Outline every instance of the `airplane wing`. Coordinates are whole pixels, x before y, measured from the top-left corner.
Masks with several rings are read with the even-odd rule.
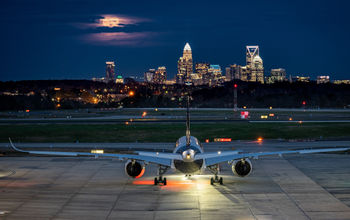
[[[104,157],[117,158],[121,160],[125,160],[130,159],[139,160],[143,161],[157,164],[165,166],[171,166],[172,160],[174,159],[178,159],[179,155],[181,158],[181,155],[169,153],[165,153],[147,152],[143,152],[143,154],[125,154],[103,153],[99,153],[77,152],[72,152],[38,151],[28,151],[17,148],[12,142],[10,138],[9,137],[10,145],[15,151],[27,153],[31,154],[44,155],[66,156],[83,156],[100,157]]]
[[[297,154],[297,153],[301,154],[318,153],[330,152],[343,151],[350,150],[350,147],[346,148],[335,148],[315,149],[295,150],[285,151],[267,152],[245,153],[233,153],[229,154],[221,153],[222,154],[216,153],[215,152],[216,156],[212,156],[212,155],[208,156],[202,155],[204,156],[197,155],[200,156],[202,160],[203,158],[205,161],[205,166],[209,166],[233,160],[243,159],[248,158],[252,158],[256,159],[261,156],[274,155],[293,154]],[[197,157],[194,158],[197,159]]]
[[[226,151],[210,152],[206,152],[198,154],[195,155],[195,160],[204,159],[214,158],[219,156],[223,157],[224,156],[230,156],[239,154],[239,153],[243,151],[239,150],[236,150],[234,151]]]

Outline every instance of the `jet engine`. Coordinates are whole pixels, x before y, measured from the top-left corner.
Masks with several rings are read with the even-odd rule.
[[[235,175],[241,177],[245,177],[249,175],[251,173],[252,169],[252,164],[250,160],[248,159],[242,159],[240,160],[236,160],[232,161],[232,170]]]
[[[141,161],[136,161],[128,160],[125,165],[125,171],[127,175],[133,178],[138,178],[142,177],[145,171],[145,167],[144,163],[140,162]]]

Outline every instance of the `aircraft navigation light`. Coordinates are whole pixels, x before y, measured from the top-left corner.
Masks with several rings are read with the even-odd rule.
[[[237,88],[237,84],[234,84],[234,88]]]

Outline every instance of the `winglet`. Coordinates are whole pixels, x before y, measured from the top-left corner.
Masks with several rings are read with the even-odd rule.
[[[22,150],[21,150],[16,147],[15,146],[12,141],[10,137],[9,136],[9,140],[11,148],[15,150],[15,151],[22,152],[27,152]]]

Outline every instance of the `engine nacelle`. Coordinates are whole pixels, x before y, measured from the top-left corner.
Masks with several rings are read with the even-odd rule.
[[[145,171],[145,165],[141,162],[137,161],[133,161],[129,160],[125,163],[125,171],[127,175],[133,178],[138,178],[142,177]]]
[[[234,160],[232,163],[232,170],[235,175],[239,177],[245,177],[249,175],[251,173],[252,169],[252,164],[250,160],[248,159],[243,159],[241,160]]]

